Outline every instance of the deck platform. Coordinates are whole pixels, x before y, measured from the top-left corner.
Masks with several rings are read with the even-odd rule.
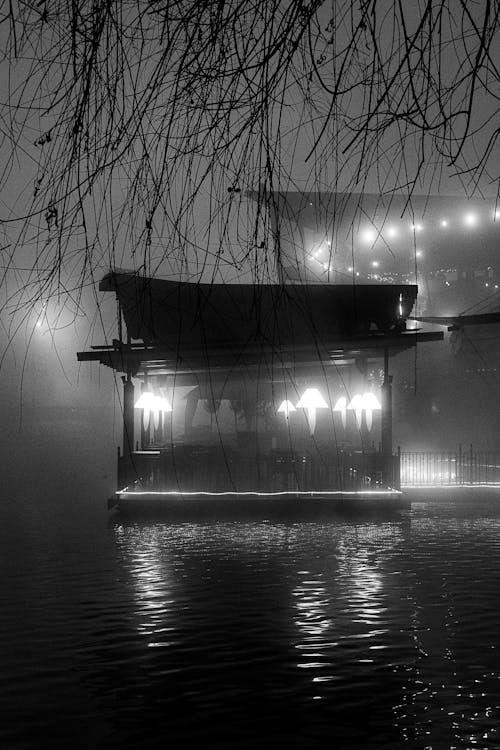
[[[260,519],[287,520],[291,519],[306,520],[317,520],[341,513],[370,513],[391,510],[402,510],[411,508],[409,499],[400,491],[388,489],[368,489],[364,491],[341,491],[305,493],[208,493],[198,492],[188,493],[141,491],[128,488],[116,493],[109,499],[108,506],[125,515],[157,515],[168,520],[235,520]]]

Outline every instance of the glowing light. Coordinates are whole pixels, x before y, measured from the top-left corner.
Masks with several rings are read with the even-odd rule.
[[[470,213],[465,215],[464,220],[464,224],[467,226],[471,227],[476,225],[478,220],[476,215],[472,213]]]
[[[172,411],[172,407],[167,399],[161,396],[157,396],[150,391],[144,391],[134,406],[137,408],[164,411],[168,412]]]
[[[297,404],[297,408],[302,408],[307,409],[309,430],[312,436],[314,433],[316,422],[316,410],[319,408],[327,408],[329,406],[317,388],[307,388]]]
[[[379,263],[378,261],[374,261],[371,263],[372,267],[376,267],[375,268],[379,267]]]
[[[387,235],[392,238],[397,236],[398,234],[397,228],[390,226],[387,231]]]
[[[423,230],[423,226],[420,224],[412,224],[411,227],[412,231],[417,232],[419,232]]]
[[[496,209],[494,213],[494,220],[500,219],[500,209]]]
[[[143,418],[144,428],[147,429],[149,425],[151,413],[153,413],[156,426],[159,424],[159,411],[170,412],[172,411],[172,407],[168,400],[161,396],[156,396],[152,391],[144,391],[135,404],[134,407],[139,409],[143,409]]]
[[[363,396],[360,394],[356,394],[351,400],[347,408],[351,410],[355,411],[357,428],[360,429],[362,420],[362,413],[364,406]]]
[[[42,326],[42,320],[38,319],[36,323],[36,327],[39,328]]]
[[[365,229],[361,234],[361,238],[366,244],[370,244],[374,243],[377,237],[377,232],[373,229]]]
[[[353,267],[351,266],[349,266],[347,270],[349,271],[347,272],[351,272],[353,271]]]
[[[423,254],[421,250],[417,250],[416,253],[416,257],[422,257]]]
[[[367,429],[371,431],[372,423],[372,416],[374,410],[381,410],[381,405],[375,395],[371,392],[365,392],[362,397],[363,407],[365,411],[366,415],[366,419]]]
[[[445,219],[444,219],[440,221],[440,226],[444,228],[448,227],[448,221]]]
[[[283,413],[288,420],[290,413],[296,411],[296,409],[290,400],[283,400],[278,409],[277,408],[278,413]]]
[[[346,424],[346,420],[347,400],[345,396],[343,396],[338,399],[333,408],[333,412],[339,412],[341,416],[342,424],[345,430]]]
[[[134,490],[130,490],[126,487],[114,493],[120,497],[150,496],[183,497],[266,497],[289,496],[293,497],[297,496],[315,498],[335,496],[339,497],[350,496],[401,496],[403,491],[391,488],[380,490],[314,490],[272,491],[268,492],[256,491],[225,491],[219,492],[166,490],[162,491]]]

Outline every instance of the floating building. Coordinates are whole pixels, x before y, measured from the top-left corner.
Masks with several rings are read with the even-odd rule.
[[[339,284],[310,282],[265,284],[203,284],[148,278],[137,274],[111,272],[102,279],[99,290],[116,294],[119,310],[117,337],[110,345],[100,345],[77,355],[80,361],[95,360],[123,375],[123,442],[118,458],[118,488],[112,502],[122,510],[160,508],[172,513],[205,510],[215,517],[224,510],[291,513],[297,511],[313,514],[337,506],[403,506],[399,477],[399,460],[392,443],[392,388],[390,366],[392,356],[421,342],[442,340],[442,332],[408,331],[406,323],[416,303],[417,286],[409,284]]]

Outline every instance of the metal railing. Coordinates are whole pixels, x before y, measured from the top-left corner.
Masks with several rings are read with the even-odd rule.
[[[399,488],[399,461],[397,455],[388,458],[377,452],[339,451],[321,460],[306,453],[272,451],[263,455],[246,456],[234,451],[204,446],[187,446],[183,445],[163,450],[136,452],[131,455],[131,471],[125,466],[123,456],[118,459],[119,489],[139,479],[142,488],[179,491],[238,492],[252,491],[267,492],[283,492],[340,490],[344,491],[386,487]]]
[[[500,483],[500,453],[489,451],[475,451],[472,446],[464,450],[460,445],[456,451],[434,452],[400,452],[400,463],[401,486],[410,486],[421,485],[425,486],[438,485],[443,486],[493,484]]]

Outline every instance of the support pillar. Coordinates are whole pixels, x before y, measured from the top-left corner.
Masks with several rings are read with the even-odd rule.
[[[123,432],[122,449],[121,466],[119,469],[119,483],[123,486],[131,482],[132,476],[132,454],[134,450],[134,386],[129,372],[126,377],[122,375],[123,389]]]
[[[392,375],[389,374],[389,352],[387,348],[384,351],[384,380],[381,389],[381,447],[383,466],[383,482],[392,486],[393,482],[393,442],[392,395]]]

